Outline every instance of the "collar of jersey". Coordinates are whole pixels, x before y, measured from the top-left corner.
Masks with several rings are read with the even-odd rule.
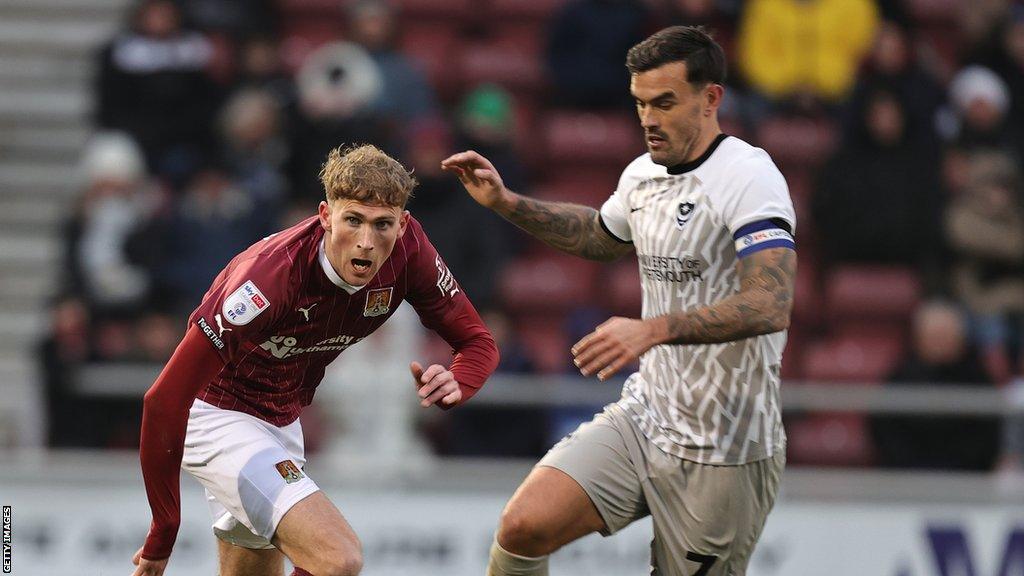
[[[729,135],[720,133],[708,147],[706,151],[697,158],[691,161],[671,166],[667,168],[667,172],[672,175],[681,175],[699,168],[705,161],[707,161],[717,148]]]
[[[318,260],[324,272],[331,281],[333,283],[344,290],[350,295],[361,289],[365,286],[355,286],[344,281],[332,266],[327,257],[325,249],[325,238],[322,238],[318,250]]]

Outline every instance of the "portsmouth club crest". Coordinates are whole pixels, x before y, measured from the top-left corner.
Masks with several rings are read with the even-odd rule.
[[[392,296],[393,287],[371,289],[367,294],[363,315],[366,317],[374,317],[389,313]]]
[[[691,202],[683,202],[679,204],[676,216],[676,222],[679,229],[683,228],[685,224],[689,221],[693,213],[695,205]]]

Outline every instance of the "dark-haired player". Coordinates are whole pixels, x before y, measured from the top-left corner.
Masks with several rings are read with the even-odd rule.
[[[422,405],[449,407],[465,402],[480,388],[497,365],[496,345],[478,314],[418,224],[404,208],[416,181],[399,163],[371,145],[332,151],[320,175],[328,198],[319,205],[319,214],[257,243],[235,257],[219,275],[190,319],[185,337],[145,397],[140,454],[153,520],[145,545],[135,556],[136,576],[159,576],[165,569],[180,524],[179,466],[194,476],[205,487],[219,548],[220,576],[282,576],[284,555],[296,566],[294,575],[345,576],[358,574],[363,564],[359,540],[343,516],[302,469],[305,461],[299,413],[309,404],[329,362],[380,327],[405,299],[415,308],[425,326],[439,333],[456,350],[451,366],[410,364]]]
[[[491,163],[475,152],[457,153],[442,164],[457,173],[471,196],[534,236],[565,252],[596,260],[613,260],[635,250],[639,259],[643,296],[642,319],[612,318],[573,346],[572,352],[582,373],[605,379],[639,357],[641,369],[627,379],[621,399],[556,445],[537,465],[506,506],[492,550],[488,575],[547,575],[547,555],[575,539],[595,531],[608,535],[649,514],[653,519],[652,574],[687,576],[742,576],[777,493],[786,453],[779,403],[779,371],[792,302],[796,257],[793,236],[795,218],[786,183],[766,152],[721,132],[717,118],[726,73],[723,49],[698,27],[673,27],[658,32],[631,49],[627,57],[633,97],[649,150],[626,167],[615,191],[599,211],[583,206],[533,200],[508,191]]]

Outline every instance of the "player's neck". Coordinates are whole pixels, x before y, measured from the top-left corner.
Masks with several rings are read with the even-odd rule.
[[[716,117],[711,119],[703,126],[700,136],[698,140],[682,163],[685,164],[693,162],[702,157],[708,150],[722,132]]]

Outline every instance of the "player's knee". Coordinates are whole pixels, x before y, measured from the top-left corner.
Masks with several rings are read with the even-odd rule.
[[[355,576],[359,574],[363,566],[363,559],[360,551],[356,550],[347,552],[343,554],[336,554],[326,558],[320,571],[316,573],[316,576]]]
[[[506,550],[514,554],[531,557],[541,556],[551,553],[552,540],[550,532],[536,515],[530,514],[515,506],[509,506],[502,512],[498,533],[498,543]]]

